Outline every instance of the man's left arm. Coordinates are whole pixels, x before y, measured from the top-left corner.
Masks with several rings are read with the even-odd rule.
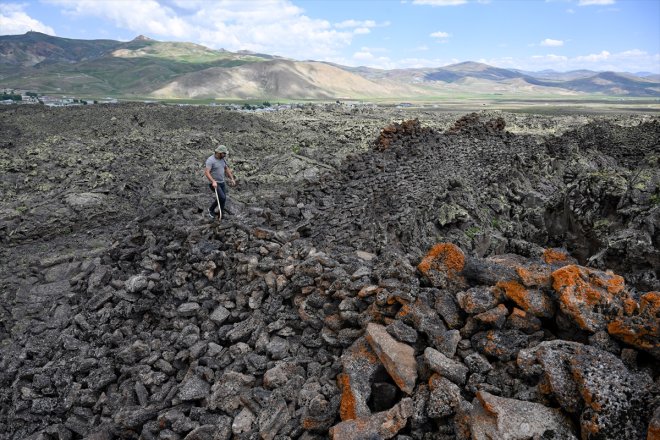
[[[225,172],[228,177],[229,177],[230,181],[229,180],[230,185],[234,186],[236,185],[236,181],[233,173],[229,166],[226,166],[225,168]]]

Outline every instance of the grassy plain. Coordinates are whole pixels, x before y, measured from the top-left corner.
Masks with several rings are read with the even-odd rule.
[[[552,97],[547,95],[534,97],[523,97],[492,95],[464,95],[462,96],[439,96],[422,98],[401,98],[397,100],[389,99],[338,100],[345,104],[367,105],[371,104],[387,107],[396,107],[423,108],[441,111],[463,111],[498,110],[542,114],[608,113],[660,113],[660,98],[626,98],[595,95],[575,97]],[[278,98],[245,100],[219,99],[169,99],[155,100],[149,97],[136,97],[126,99],[133,101],[147,100],[169,104],[202,105],[218,104],[260,105],[265,101],[275,104],[325,104],[336,103],[337,100],[292,100]]]

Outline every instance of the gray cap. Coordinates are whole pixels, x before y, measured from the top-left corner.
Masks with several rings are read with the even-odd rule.
[[[228,154],[228,150],[227,146],[221,144],[216,147],[214,151],[216,152],[214,153],[223,153]]]

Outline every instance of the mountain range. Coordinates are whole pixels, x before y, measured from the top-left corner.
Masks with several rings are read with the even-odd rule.
[[[569,96],[594,95],[629,97],[660,97],[660,76],[644,72],[638,74],[581,70],[566,72],[545,71],[533,72],[500,68],[470,61],[436,68],[382,70],[364,67],[349,67],[325,62],[296,60],[245,51],[234,52],[210,49],[193,43],[163,42],[140,36],[128,42],[109,40],[82,40],[56,37],[36,32],[29,32],[23,35],[0,36],[0,87],[83,96],[99,96],[204,99],[365,99],[370,98],[415,99],[466,95],[545,96]]]

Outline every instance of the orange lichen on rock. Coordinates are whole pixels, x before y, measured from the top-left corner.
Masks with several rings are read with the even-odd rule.
[[[435,285],[442,284],[443,279],[454,281],[461,281],[462,277],[459,275],[465,265],[465,256],[461,249],[451,243],[440,243],[433,246],[417,267],[419,271],[429,279]]]
[[[657,417],[658,410],[656,408],[656,416],[652,417],[648,427],[647,440],[656,440],[660,439],[660,417]]]
[[[537,289],[527,289],[521,284],[516,281],[500,281],[495,285],[502,290],[506,298],[516,303],[520,308],[533,315],[541,317],[550,317],[554,315],[555,307],[548,295]]]
[[[342,421],[355,419],[357,416],[356,405],[356,401],[350,385],[350,378],[347,374],[341,373],[337,377],[338,386],[342,392],[339,413]]]
[[[617,294],[623,291],[625,287],[625,281],[622,276],[617,275],[610,271],[606,271],[605,274],[607,276],[599,276],[593,278],[593,283],[596,285],[605,289],[612,294]]]
[[[581,395],[586,405],[590,407],[597,413],[603,411],[603,406],[601,402],[596,401],[590,387],[580,387]],[[573,370],[571,375],[574,377],[575,382],[579,384],[584,382],[584,378],[581,371],[577,370]]]
[[[582,329],[594,332],[600,330],[606,329],[609,323],[625,315],[635,313],[636,308],[635,302],[625,290],[624,278],[609,271],[605,272],[576,265],[569,265],[552,272],[553,287],[559,295],[559,300],[562,311],[574,320]],[[617,332],[621,331],[620,325],[616,324],[611,328]]]
[[[409,304],[404,304],[400,309],[396,316],[398,318],[402,318],[410,314],[411,312],[411,308]]]
[[[455,245],[451,243],[439,243],[434,246],[427,254],[418,267],[422,273],[427,273],[431,268],[442,269],[455,273],[459,272],[464,268],[465,262],[465,257],[462,251]]]
[[[590,438],[593,436],[595,437],[600,431],[600,429],[596,414],[591,414],[588,418],[583,416],[580,423],[581,433],[585,433],[583,438]]]
[[[650,350],[658,347],[657,338],[658,340],[658,329],[657,325],[653,328],[647,328],[638,325],[630,324],[623,319],[617,318],[608,324],[607,329],[609,334],[626,343],[632,346],[646,350]],[[650,340],[655,338],[655,342]]]
[[[379,362],[379,359],[376,353],[372,351],[369,345],[365,343],[366,344],[361,344],[357,345],[353,353],[354,354],[365,360],[370,364],[375,364]]]
[[[527,308],[525,305],[527,302],[527,296],[528,290],[524,286],[519,283],[515,281],[499,281],[496,285],[496,287],[501,288],[504,292],[507,298],[515,302],[524,309],[527,310]]]
[[[499,344],[498,334],[492,331],[488,331],[486,335],[486,344],[484,344],[483,351],[490,356],[501,357],[506,355],[504,348]]]
[[[495,406],[495,401],[490,401],[484,398],[484,394],[480,391],[478,391],[476,396],[479,401],[481,404],[484,410],[491,414],[496,414],[498,413],[498,409],[496,405]]]
[[[527,267],[517,267],[516,272],[524,285],[528,287],[537,286],[545,287],[546,286],[550,287],[551,273],[551,269],[545,266],[533,265]]]
[[[636,314],[638,314],[637,313],[639,309],[639,305],[634,299],[630,297],[626,297],[623,301],[623,305],[624,313],[626,316],[630,316]]]
[[[660,354],[660,326],[659,322],[660,314],[660,292],[648,292],[641,297],[638,309],[639,311],[636,316],[619,316],[609,323],[607,329],[608,333],[618,339],[634,347]]]
[[[605,317],[594,310],[594,306],[607,303],[612,300],[611,295],[607,295],[607,291],[598,287],[598,283],[593,282],[599,272],[576,265],[569,265],[561,268],[552,273],[553,285],[554,290],[559,294],[560,306],[563,312],[572,318],[582,329],[595,332],[605,327],[606,323]]]
[[[544,377],[538,384],[538,389],[541,394],[547,395],[551,395],[553,392],[553,388],[550,382],[547,377]]]
[[[497,328],[501,328],[504,324],[508,313],[507,307],[503,304],[499,304],[498,306],[485,312],[479,314],[474,316],[476,320],[482,323],[490,325]]]
[[[316,422],[308,418],[304,418],[302,421],[302,425],[305,430],[311,430],[315,428],[317,424]]]
[[[543,260],[548,264],[564,262],[568,261],[569,255],[562,251],[550,248],[544,250],[543,255]]]
[[[648,312],[652,315],[654,315],[657,317],[660,312],[660,292],[653,291],[645,293],[640,299],[640,308],[642,312]]]

